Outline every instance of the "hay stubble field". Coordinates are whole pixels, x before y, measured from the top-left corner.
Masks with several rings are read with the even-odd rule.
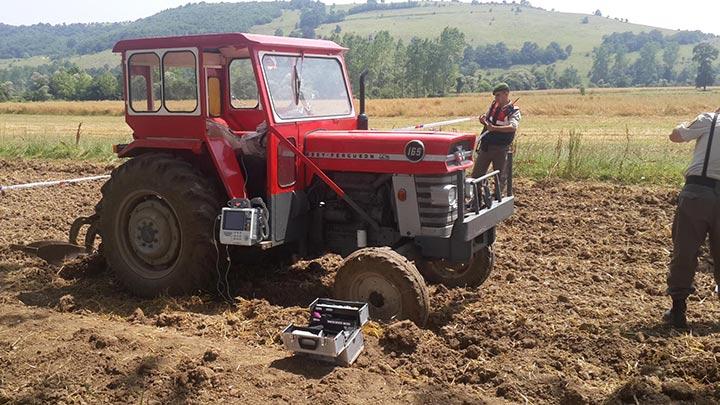
[[[667,141],[667,134],[678,122],[692,120],[698,112],[717,108],[720,103],[720,94],[717,89],[703,92],[688,88],[650,89],[592,89],[582,96],[578,90],[515,92],[523,117],[516,144],[516,167],[520,175],[538,179],[552,177],[619,181],[628,183],[675,184],[682,180],[682,171],[688,161],[692,144],[676,145]],[[123,105],[121,101],[81,102],[52,101],[40,103],[0,103],[0,157],[17,158],[87,159],[97,161],[112,161],[111,144],[130,141],[132,135],[123,118]],[[445,98],[369,100],[368,105],[371,128],[395,128],[468,116],[477,116],[487,108],[491,99],[489,93]],[[442,129],[479,133],[480,127],[476,120]],[[76,135],[81,124],[79,142]]]

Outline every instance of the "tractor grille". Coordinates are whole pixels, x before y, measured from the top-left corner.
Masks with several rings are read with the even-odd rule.
[[[415,181],[420,219],[421,226],[425,228],[446,228],[453,225],[458,216],[457,203],[452,206],[446,204],[440,205],[432,204],[430,191],[431,187],[441,186],[455,183],[456,177],[454,174],[439,176],[415,176]]]

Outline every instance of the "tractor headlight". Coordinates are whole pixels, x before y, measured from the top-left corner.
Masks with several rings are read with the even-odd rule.
[[[475,187],[472,182],[473,178],[468,178],[465,182],[464,191],[465,203],[469,203],[473,201],[475,197]]]
[[[446,185],[442,186],[432,187],[430,192],[431,196],[431,204],[436,205],[445,205],[452,206],[457,203],[457,189],[455,185]]]

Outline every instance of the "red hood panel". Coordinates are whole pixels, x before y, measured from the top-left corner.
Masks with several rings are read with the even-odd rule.
[[[471,133],[403,131],[329,131],[319,130],[305,135],[304,153],[325,171],[343,171],[408,174],[439,174],[467,169],[472,166],[472,153],[467,153],[474,150],[476,136]],[[421,141],[424,156],[415,163],[406,157],[406,148],[411,141]],[[461,159],[454,146],[463,145],[463,155]],[[417,147],[418,143],[414,142],[411,144]]]

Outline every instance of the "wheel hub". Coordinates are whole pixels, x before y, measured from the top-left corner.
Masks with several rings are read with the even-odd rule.
[[[428,265],[433,267],[437,273],[447,278],[457,278],[461,277],[468,271],[470,267],[470,263],[453,263],[444,259],[437,259],[428,262]]]
[[[168,264],[176,258],[179,250],[180,232],[176,217],[168,205],[160,199],[151,199],[142,202],[135,206],[131,212],[127,230],[131,248],[138,257],[145,262],[154,266]]]
[[[374,318],[385,319],[391,319],[402,313],[402,303],[401,294],[397,287],[384,278],[378,275],[370,273],[365,273],[359,277],[354,284],[354,292],[353,296],[358,297],[358,300],[370,303],[370,309]]]

